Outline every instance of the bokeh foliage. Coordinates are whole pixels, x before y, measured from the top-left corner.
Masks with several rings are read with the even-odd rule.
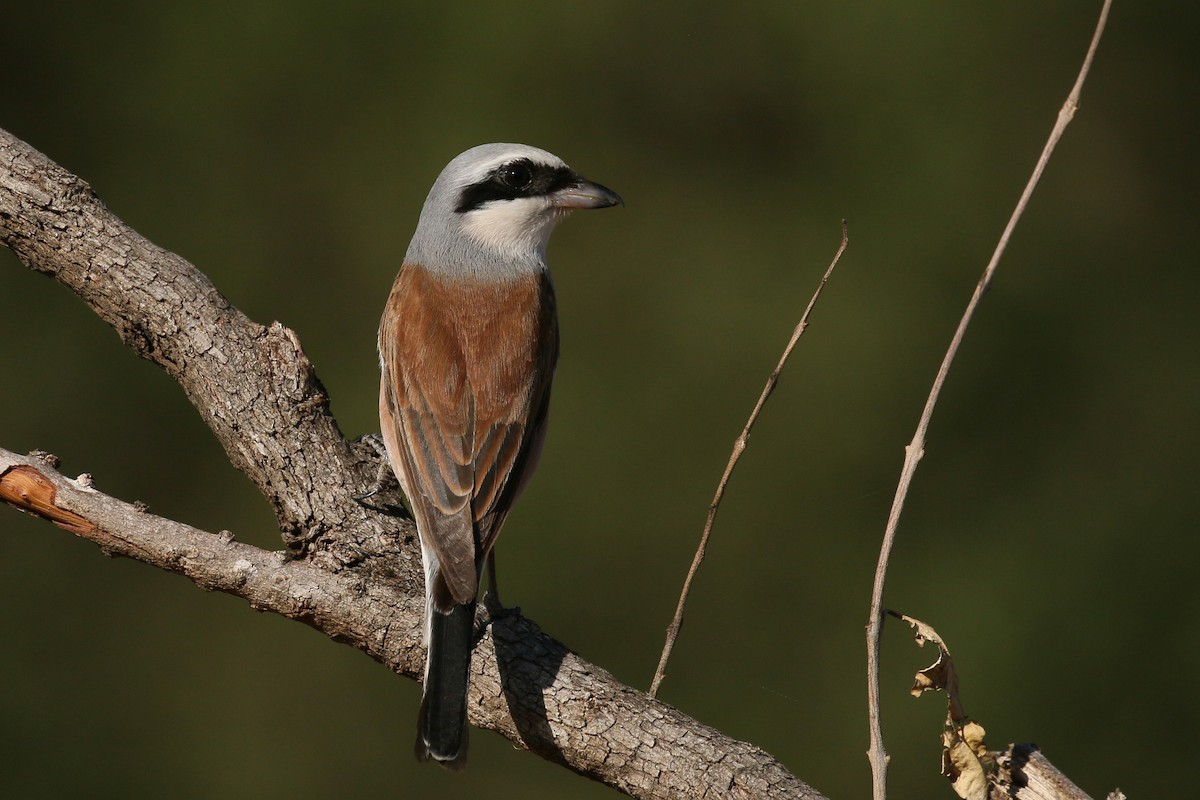
[[[191,259],[248,315],[296,329],[349,435],[376,430],[374,327],[429,183],[449,157],[480,141],[523,141],[548,148],[625,196],[627,208],[568,220],[551,246],[565,339],[549,442],[539,475],[511,519],[499,550],[508,598],[579,652],[633,684],[647,686],[676,595],[728,449],[849,218],[852,243],[732,483],[661,697],[706,722],[763,746],[824,792],[847,799],[868,794],[863,633],[871,572],[903,451],[946,342],[1077,71],[1099,3],[621,3],[586,4],[232,3],[6,4],[0,124],[88,180],[115,211],[150,239]],[[1033,739],[1084,788],[1101,795],[1118,784],[1132,796],[1184,796],[1200,709],[1197,562],[1200,372],[1197,368],[1196,10],[1118,2],[1078,115],[1049,170],[951,375],[903,523],[886,602],[935,625],[955,652],[968,711],[987,726],[991,744]],[[130,561],[104,561],[93,546],[14,512],[0,511],[2,794],[13,797],[291,797],[375,796],[604,797],[613,793],[476,732],[470,771],[459,777],[413,763],[409,752],[419,688],[301,627]],[[170,378],[135,357],[74,296],[0,251],[0,447],[57,452],[67,473],[93,472],[99,488],[195,525],[275,548],[270,511],[228,462]],[[894,797],[950,796],[937,773],[941,702],[907,697],[912,672],[930,658],[893,625],[884,639],[883,693]]]

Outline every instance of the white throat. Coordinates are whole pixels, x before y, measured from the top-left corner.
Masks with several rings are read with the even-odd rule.
[[[546,197],[530,197],[490,203],[464,215],[461,221],[462,231],[482,248],[501,256],[523,260],[533,258],[544,261],[545,251],[551,234],[559,221],[566,215],[565,211],[556,207]]]

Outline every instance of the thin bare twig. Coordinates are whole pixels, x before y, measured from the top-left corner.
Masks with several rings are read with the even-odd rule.
[[[883,745],[879,709],[879,653],[882,617],[882,594],[889,558],[894,542],[899,519],[917,465],[924,453],[925,436],[944,381],[978,305],[991,282],[1014,229],[1020,219],[1057,143],[1078,109],[1080,95],[1104,29],[1112,0],[1105,0],[1092,39],[1076,81],[1059,114],[1041,154],[958,325],[932,386],[912,440],[905,448],[905,459],[887,523],[874,578],[870,613],[867,627],[868,693],[870,736],[869,760],[871,764],[874,800],[886,800],[887,755]]]
[[[766,402],[775,389],[782,371],[799,339],[808,326],[811,313],[824,287],[848,245],[848,234],[847,221],[842,219],[842,238],[838,249],[812,296],[777,365],[770,375],[762,392],[741,433],[735,441],[731,455],[708,510],[707,518],[698,547],[684,582],[673,619],[667,630],[666,639],[648,695],[655,697],[665,674],[665,669],[682,624],[686,603],[693,580],[705,556],[707,546],[720,505],[731,475],[746,447],[751,430]]]

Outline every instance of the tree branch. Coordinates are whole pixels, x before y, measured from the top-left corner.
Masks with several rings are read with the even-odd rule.
[[[1001,769],[995,792],[1001,797],[1019,800],[1092,800],[1089,796],[1049,762],[1034,743],[1014,743],[1001,753],[994,754]],[[1119,789],[1107,795],[1108,800],[1123,800],[1124,796]]]
[[[200,586],[245,598],[254,608],[296,619],[364,652],[400,674],[417,680],[423,666],[421,568],[411,521],[364,507],[353,500],[378,471],[379,458],[372,448],[348,444],[331,415],[325,393],[295,334],[280,324],[261,326],[240,313],[192,264],[144,239],[110,212],[85,183],[9,133],[0,130],[0,240],[28,266],[71,288],[141,356],[163,367],[178,383],[235,464],[271,502],[290,553],[266,551],[154,515],[57,474],[49,460],[0,450],[0,498],[97,543],[104,550],[187,576]],[[637,798],[711,797],[820,798],[761,748],[733,739],[624,684],[575,655],[524,617],[514,616],[491,622],[475,652],[469,710],[471,724],[496,731],[518,745]]]

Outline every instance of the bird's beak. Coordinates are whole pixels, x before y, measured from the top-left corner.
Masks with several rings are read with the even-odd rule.
[[[623,205],[623,201],[617,193],[603,186],[580,177],[571,184],[555,192],[551,195],[554,206],[564,209],[589,209],[609,207],[617,205]]]

